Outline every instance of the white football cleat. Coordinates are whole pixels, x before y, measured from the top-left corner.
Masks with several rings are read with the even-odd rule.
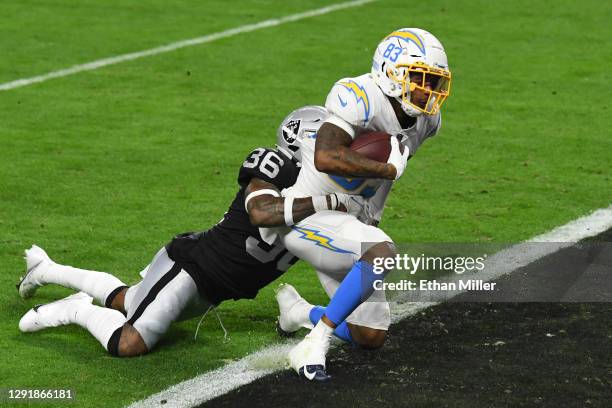
[[[35,332],[50,327],[55,327],[69,324],[74,321],[74,315],[78,310],[80,304],[89,304],[93,301],[92,297],[83,292],[79,292],[70,296],[47,304],[37,305],[26,313],[20,320],[19,325],[20,332]]]
[[[329,340],[315,337],[308,335],[290,351],[288,357],[290,366],[297,372],[299,376],[311,381],[326,382],[331,378],[325,371],[326,354],[329,347]]]
[[[41,275],[47,267],[53,263],[45,251],[41,248],[33,244],[30,249],[25,250],[24,258],[26,262],[26,272],[25,276],[21,278],[20,282],[16,285],[20,295],[24,299],[32,297],[37,289],[39,287],[44,285],[41,279]]]
[[[302,327],[312,329],[313,327],[309,320],[305,322],[305,318],[313,306],[303,299],[292,285],[288,284],[281,284],[276,291],[276,299],[278,303],[280,314],[277,319],[277,331],[280,336],[285,337],[291,337]]]

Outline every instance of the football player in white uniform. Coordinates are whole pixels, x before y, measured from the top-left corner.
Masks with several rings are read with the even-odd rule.
[[[343,78],[335,84],[328,95],[325,106],[331,114],[317,130],[294,140],[302,143],[303,167],[294,186],[283,191],[285,198],[301,197],[335,191],[361,195],[369,199],[366,213],[359,217],[363,222],[348,214],[321,212],[296,223],[288,234],[281,235],[283,243],[290,252],[314,265],[325,288],[332,298],[327,308],[311,306],[289,286],[282,287],[277,297],[281,311],[279,326],[286,331],[293,331],[301,327],[315,327],[289,354],[290,365],[301,375],[311,380],[327,380],[325,357],[332,334],[366,347],[380,347],[390,322],[390,314],[384,297],[362,303],[373,291],[371,283],[381,277],[373,274],[372,259],[396,255],[391,238],[374,226],[380,220],[392,183],[402,175],[408,158],[413,156],[424,140],[436,134],[441,126],[440,108],[449,95],[451,76],[443,46],[433,35],[421,29],[407,28],[394,31],[384,38],[375,51],[371,72],[354,78]],[[363,132],[382,131],[398,137],[391,137],[391,152],[387,164],[371,160],[350,150],[350,143]],[[291,129],[291,116],[285,125],[285,132]],[[287,198],[284,206],[292,205]]]

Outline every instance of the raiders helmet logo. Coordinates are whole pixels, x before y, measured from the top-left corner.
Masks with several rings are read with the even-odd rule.
[[[291,120],[285,124],[282,128],[282,134],[284,139],[288,144],[292,144],[296,141],[301,122],[301,120]]]

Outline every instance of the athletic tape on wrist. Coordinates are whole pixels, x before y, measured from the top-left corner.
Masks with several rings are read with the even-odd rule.
[[[335,193],[331,193],[333,194],[330,194],[330,201],[331,203],[330,210],[335,210],[338,208],[339,204],[339,200],[336,194]]]
[[[292,210],[294,198],[292,197],[285,197],[284,204],[284,214],[285,224],[290,227],[294,224],[293,217],[293,208]]]
[[[316,212],[326,210],[328,210],[327,197],[328,196],[313,196],[312,199],[313,207],[315,211]]]
[[[248,203],[251,199],[261,195],[272,195],[276,197],[280,197],[281,196],[279,192],[271,189],[261,189],[250,193],[245,199],[245,209],[248,214]]]

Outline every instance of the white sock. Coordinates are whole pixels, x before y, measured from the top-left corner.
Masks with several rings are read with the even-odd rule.
[[[328,347],[332,336],[335,329],[330,327],[321,319],[307,336],[318,340],[324,342]]]
[[[314,327],[310,319],[310,312],[314,306],[306,301],[302,300],[293,306],[292,314],[295,311],[294,317],[298,320],[297,322],[300,326],[308,329],[312,329]]]
[[[108,296],[116,289],[122,286],[127,286],[120,280],[109,273],[85,270],[55,263],[51,263],[42,274],[41,279],[45,284],[50,283],[56,284],[87,293],[99,302],[100,304],[105,305]]]
[[[102,345],[108,351],[108,344],[111,337],[115,331],[123,326],[126,321],[125,316],[119,311],[90,304],[79,304],[75,313],[71,313],[71,323],[75,323],[88,330]]]

